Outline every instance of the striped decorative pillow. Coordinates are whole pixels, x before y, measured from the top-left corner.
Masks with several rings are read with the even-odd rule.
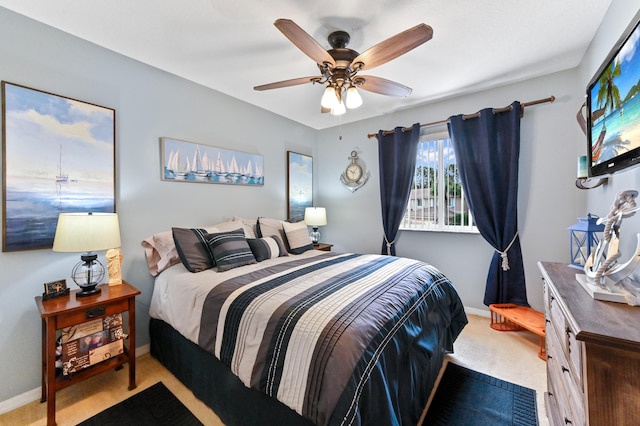
[[[268,237],[252,239],[247,239],[250,248],[257,262],[265,260],[285,256],[289,256],[282,242],[278,236],[273,235]]]
[[[300,254],[308,250],[313,250],[313,245],[308,233],[306,222],[302,221],[295,223],[283,222],[283,227],[289,246],[289,252],[295,254]]]
[[[207,234],[205,238],[219,272],[226,271],[241,266],[251,264],[255,264],[256,260],[247,242],[243,229],[238,229],[233,231],[217,233]]]

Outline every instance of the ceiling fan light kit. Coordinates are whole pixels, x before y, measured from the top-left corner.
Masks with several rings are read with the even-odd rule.
[[[321,99],[321,107],[331,109],[333,106],[337,104],[337,100],[335,88],[332,86],[327,86],[325,90]]]
[[[351,85],[347,90],[346,97],[346,107],[350,109],[355,109],[362,105],[363,101],[361,96],[357,90],[355,86]]]
[[[358,89],[389,96],[406,97],[411,93],[411,88],[380,77],[356,75],[361,71],[370,69],[388,62],[406,53],[431,39],[433,34],[432,28],[425,24],[417,25],[377,44],[361,54],[346,47],[351,37],[344,31],[336,31],[329,34],[328,41],[332,48],[327,51],[314,39],[290,19],[278,19],[273,23],[289,40],[316,63],[320,71],[320,76],[298,78],[256,86],[253,90],[261,91],[309,83],[327,84],[321,99],[322,112],[329,112],[333,115],[340,115],[346,113],[346,108],[353,109],[362,105],[363,101]]]
[[[341,115],[345,113],[346,111],[346,109],[345,104],[341,101],[340,101],[331,109],[330,113],[333,115]]]

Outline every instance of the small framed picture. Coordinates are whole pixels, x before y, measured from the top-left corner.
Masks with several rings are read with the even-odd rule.
[[[70,291],[66,284],[66,279],[62,279],[58,280],[44,283],[44,288],[43,299],[47,300],[48,299],[60,296],[68,295]]]

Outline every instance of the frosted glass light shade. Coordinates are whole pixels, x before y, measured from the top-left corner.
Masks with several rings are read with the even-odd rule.
[[[355,86],[351,86],[347,89],[346,98],[346,107],[350,109],[355,109],[362,105],[363,101],[361,96]]]
[[[328,86],[325,90],[321,99],[321,106],[325,108],[332,109],[338,104],[338,100],[334,86]]]
[[[334,115],[341,115],[345,113],[346,111],[346,109],[344,103],[341,101],[335,106],[331,109],[331,114]]]

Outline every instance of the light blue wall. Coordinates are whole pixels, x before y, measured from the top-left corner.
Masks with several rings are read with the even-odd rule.
[[[146,262],[140,241],[153,233],[168,230],[173,226],[189,226],[213,224],[235,215],[253,217],[257,216],[286,217],[285,182],[287,149],[312,155],[318,133],[314,130],[154,68],[150,67],[0,8],[0,79],[38,89],[109,107],[116,109],[117,207],[121,224],[124,278],[143,291],[137,299],[138,346],[148,344],[148,309],[153,281],[146,268]],[[0,253],[0,402],[36,388],[40,385],[40,319],[33,297],[43,293],[43,282],[66,278],[69,286],[75,286],[70,278],[71,269],[79,260],[79,255],[54,253],[48,249],[24,252]],[[165,136],[264,155],[265,186],[257,187],[165,182],[160,180],[160,160],[159,139]]]

